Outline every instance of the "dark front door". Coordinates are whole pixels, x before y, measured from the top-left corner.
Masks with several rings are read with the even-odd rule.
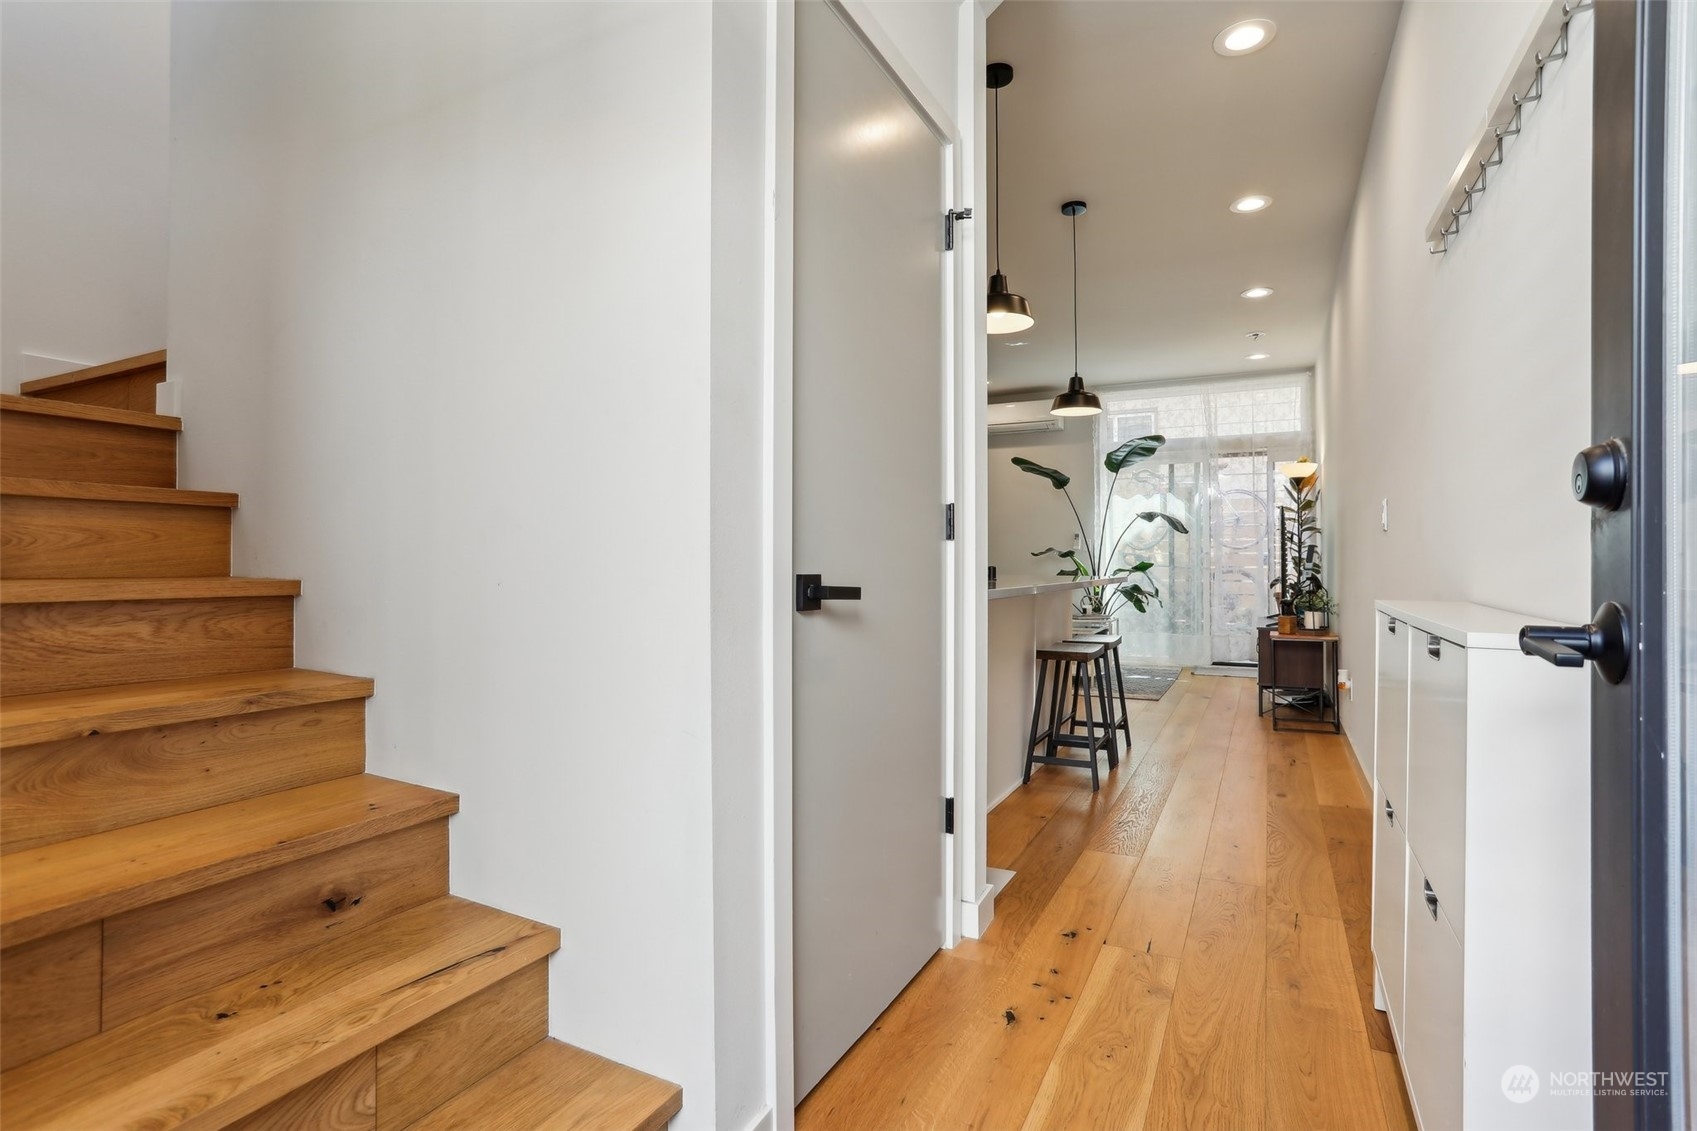
[[[1682,864],[1690,749],[1692,623],[1693,420],[1697,418],[1697,319],[1693,318],[1691,218],[1697,182],[1690,139],[1697,103],[1693,93],[1692,4],[1659,0],[1608,0],[1595,5],[1592,265],[1593,445],[1575,459],[1573,481],[1577,501],[1592,507],[1593,622],[1564,639],[1526,645],[1556,663],[1592,662],[1592,891],[1594,1111],[1597,1129],[1687,1126],[1686,870]]]

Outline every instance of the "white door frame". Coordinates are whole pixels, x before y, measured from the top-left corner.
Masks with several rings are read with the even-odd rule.
[[[766,180],[770,189],[766,217],[763,433],[763,559],[766,751],[767,876],[766,903],[771,1116],[777,1131],[794,1127],[793,866],[793,566],[792,551],[795,0],[772,0],[766,56]],[[976,223],[957,224],[954,262],[945,279],[944,374],[948,390],[945,487],[956,508],[956,540],[950,550],[945,602],[945,697],[944,788],[956,801],[956,834],[943,838],[944,928],[939,945],[952,948],[964,932],[979,935],[989,916],[984,870],[984,743],[986,592],[985,380],[984,315],[976,296],[986,267]],[[1000,0],[959,0],[957,12],[957,90],[958,104],[967,109],[966,134],[881,25],[867,0],[827,0],[937,134],[945,149],[945,190],[954,208],[971,208],[982,217],[983,179],[979,147],[985,20]]]

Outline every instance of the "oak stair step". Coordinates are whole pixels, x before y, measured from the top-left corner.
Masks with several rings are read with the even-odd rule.
[[[551,1038],[542,1041],[412,1125],[405,1131],[475,1131],[497,1127],[505,1131],[660,1131],[681,1108],[682,1090],[676,1085]]]
[[[365,701],[374,691],[371,680],[295,668],[0,698],[0,855],[365,772]]]
[[[84,404],[10,394],[0,394],[0,411],[25,416],[36,416],[141,428],[158,431],[175,433],[183,431],[182,420],[178,417],[145,411]]]
[[[557,950],[559,930],[448,895],[338,937],[333,941],[268,964],[211,992],[195,995],[0,1074],[0,1102],[8,1131],[86,1131],[94,1128],[163,1131],[222,1127],[264,1107]]]
[[[366,774],[347,777],[221,805],[0,856],[0,948],[7,948],[105,918],[458,812],[458,795]]]
[[[375,689],[372,679],[298,668],[221,674],[0,698],[0,749],[286,708],[370,697]]]
[[[175,486],[177,436],[183,424],[175,417],[0,393],[0,475],[164,487]]]
[[[166,379],[167,361],[166,350],[159,350],[134,357],[73,370],[24,382],[19,390],[24,396],[66,402],[152,412],[156,399],[156,386]]]
[[[299,580],[240,577],[190,578],[159,578],[99,578],[19,579],[0,582],[0,605],[189,600],[241,597],[298,597],[301,591]]]
[[[0,476],[0,576],[7,578],[86,578],[188,576],[226,576],[230,573],[232,512],[239,498],[231,493]]]
[[[294,599],[301,591],[298,581],[255,578],[23,579],[0,581],[0,646],[7,658],[0,677],[6,695],[25,695],[136,682],[293,667]]]
[[[0,478],[0,496],[11,496],[107,502],[121,502],[233,509],[238,505],[239,496],[234,493],[116,484],[6,476]]]

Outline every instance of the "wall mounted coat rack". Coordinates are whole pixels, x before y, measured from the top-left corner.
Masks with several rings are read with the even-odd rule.
[[[1570,22],[1575,15],[1592,8],[1592,1],[1552,0],[1533,23],[1501,84],[1479,131],[1450,178],[1440,203],[1426,229],[1426,244],[1431,255],[1447,252],[1449,240],[1459,234],[1464,218],[1471,213],[1473,198],[1487,190],[1489,171],[1503,163],[1506,141],[1522,131],[1525,109],[1543,97],[1546,66],[1566,57]]]

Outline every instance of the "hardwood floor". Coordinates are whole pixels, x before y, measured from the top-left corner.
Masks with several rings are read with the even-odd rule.
[[[1369,943],[1371,814],[1342,738],[1278,732],[1257,715],[1252,680],[1186,675],[1158,702],[1131,702],[1133,752],[1093,795],[1082,771],[1046,766],[989,815],[988,863],[1017,873],[997,899],[995,920],[985,937],[937,954],[797,1110],[800,1131],[966,1128],[1000,1131],[1121,1128],[1397,1131],[1414,1126],[1386,1020],[1373,1006]]]

